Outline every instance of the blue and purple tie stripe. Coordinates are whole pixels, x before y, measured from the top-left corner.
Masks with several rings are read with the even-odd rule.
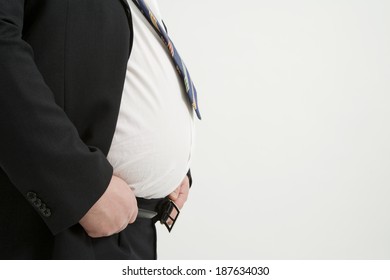
[[[191,105],[195,111],[199,120],[201,117],[198,106],[197,93],[196,89],[192,81],[189,73],[185,65],[173,43],[170,39],[165,30],[160,24],[152,12],[143,0],[133,0],[134,3],[139,9],[157,33],[167,48],[169,52],[183,83],[189,101]]]

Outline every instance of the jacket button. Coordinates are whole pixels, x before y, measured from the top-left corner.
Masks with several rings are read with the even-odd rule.
[[[35,202],[37,197],[37,194],[33,192],[28,192],[27,195],[27,199],[32,202]]]
[[[33,202],[34,206],[39,207],[43,204],[42,203],[40,199],[38,198]]]
[[[50,217],[51,215],[51,210],[48,208],[47,207],[45,203],[44,204],[40,198],[39,199],[35,192],[28,192],[27,195],[27,199],[31,202],[34,207],[36,207],[44,217]]]
[[[50,217],[51,216],[51,212],[50,209],[47,208],[43,211],[42,212],[43,216],[46,217]]]
[[[44,203],[42,203],[38,206],[37,207],[42,213],[45,209],[46,211],[46,204]]]

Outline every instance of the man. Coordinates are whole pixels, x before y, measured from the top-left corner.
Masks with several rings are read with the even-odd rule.
[[[155,1],[95,0],[0,0],[0,259],[156,259],[156,235],[154,223],[170,210],[167,196],[181,209],[188,196],[191,179],[189,167],[193,142],[193,110],[186,97],[187,83],[182,84],[182,77],[176,71],[177,66],[170,56],[173,52],[171,41],[166,49],[157,31],[163,27]],[[149,5],[155,22],[149,22],[144,9]],[[158,213],[154,218],[140,215],[144,209]]]

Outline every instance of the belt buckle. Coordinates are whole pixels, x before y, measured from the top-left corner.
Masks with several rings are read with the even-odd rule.
[[[170,200],[163,206],[162,213],[160,220],[160,223],[165,225],[165,226],[170,233],[172,229],[175,224],[178,217],[180,213],[180,210],[176,204],[171,200]],[[177,214],[176,214],[173,218],[172,213],[175,208]],[[170,224],[167,222],[171,221],[171,223]]]

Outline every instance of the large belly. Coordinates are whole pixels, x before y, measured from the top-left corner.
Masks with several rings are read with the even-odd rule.
[[[134,40],[128,66],[117,124],[110,150],[107,157],[114,168],[114,174],[125,180],[138,197],[153,198],[158,198],[166,196],[178,186],[188,171],[193,143],[193,111],[188,101],[181,81],[172,62],[169,53],[156,33],[131,1],[129,1],[133,16]]]
[[[146,97],[138,92],[125,92],[123,94],[119,116],[116,129],[110,150],[107,157],[114,169],[114,174],[126,181],[138,197],[153,198],[158,198],[166,196],[178,186],[188,171],[193,143],[193,113],[186,100],[176,92],[177,96],[172,96],[166,100],[145,100]]]

